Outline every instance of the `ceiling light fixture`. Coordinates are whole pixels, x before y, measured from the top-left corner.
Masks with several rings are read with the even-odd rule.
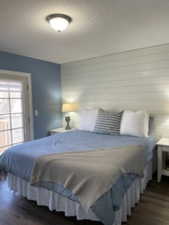
[[[48,15],[46,18],[46,19],[52,28],[58,32],[64,31],[72,21],[72,18],[70,16],[63,14],[50,14],[52,15]]]

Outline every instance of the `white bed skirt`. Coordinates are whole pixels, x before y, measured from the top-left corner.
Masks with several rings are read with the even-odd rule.
[[[8,174],[8,184],[10,189],[20,195],[25,197],[29,200],[36,201],[37,205],[46,206],[52,211],[63,212],[65,213],[65,216],[75,216],[79,220],[87,219],[89,220],[100,221],[90,209],[87,213],[85,210],[80,204],[65,197],[61,195],[43,188],[35,187],[31,186],[29,183],[22,179],[11,174]],[[127,216],[131,215],[131,210],[140,199],[140,196],[144,191],[148,182],[148,181],[152,179],[152,160],[147,165],[144,171],[144,178],[137,178],[130,187],[125,195],[120,208],[115,214],[115,219],[113,225],[121,225],[121,223],[127,221]]]

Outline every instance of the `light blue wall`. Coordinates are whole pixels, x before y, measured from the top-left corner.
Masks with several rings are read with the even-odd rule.
[[[58,64],[48,62],[28,57],[22,56],[0,51],[0,69],[30,73],[32,74],[32,80],[33,110],[37,109],[39,112],[39,116],[37,117],[34,116],[34,134],[35,138],[40,138],[46,136],[49,129],[61,126],[61,92],[60,65]]]

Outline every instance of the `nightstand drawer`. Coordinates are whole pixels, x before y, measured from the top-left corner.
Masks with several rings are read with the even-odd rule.
[[[48,130],[48,135],[54,135],[58,133],[60,133],[69,132],[73,130],[74,129],[65,130],[65,128],[55,128],[57,129],[53,129],[49,131]]]
[[[158,150],[164,152],[169,152],[169,146],[164,146],[160,145],[162,146],[158,146]]]
[[[60,132],[56,132],[50,131],[48,133],[49,136],[54,135]]]

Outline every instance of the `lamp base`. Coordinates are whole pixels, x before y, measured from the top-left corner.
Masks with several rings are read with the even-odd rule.
[[[67,116],[65,118],[66,124],[67,122],[65,129],[66,130],[70,130],[71,128],[69,122],[70,124],[70,118],[71,117]]]

